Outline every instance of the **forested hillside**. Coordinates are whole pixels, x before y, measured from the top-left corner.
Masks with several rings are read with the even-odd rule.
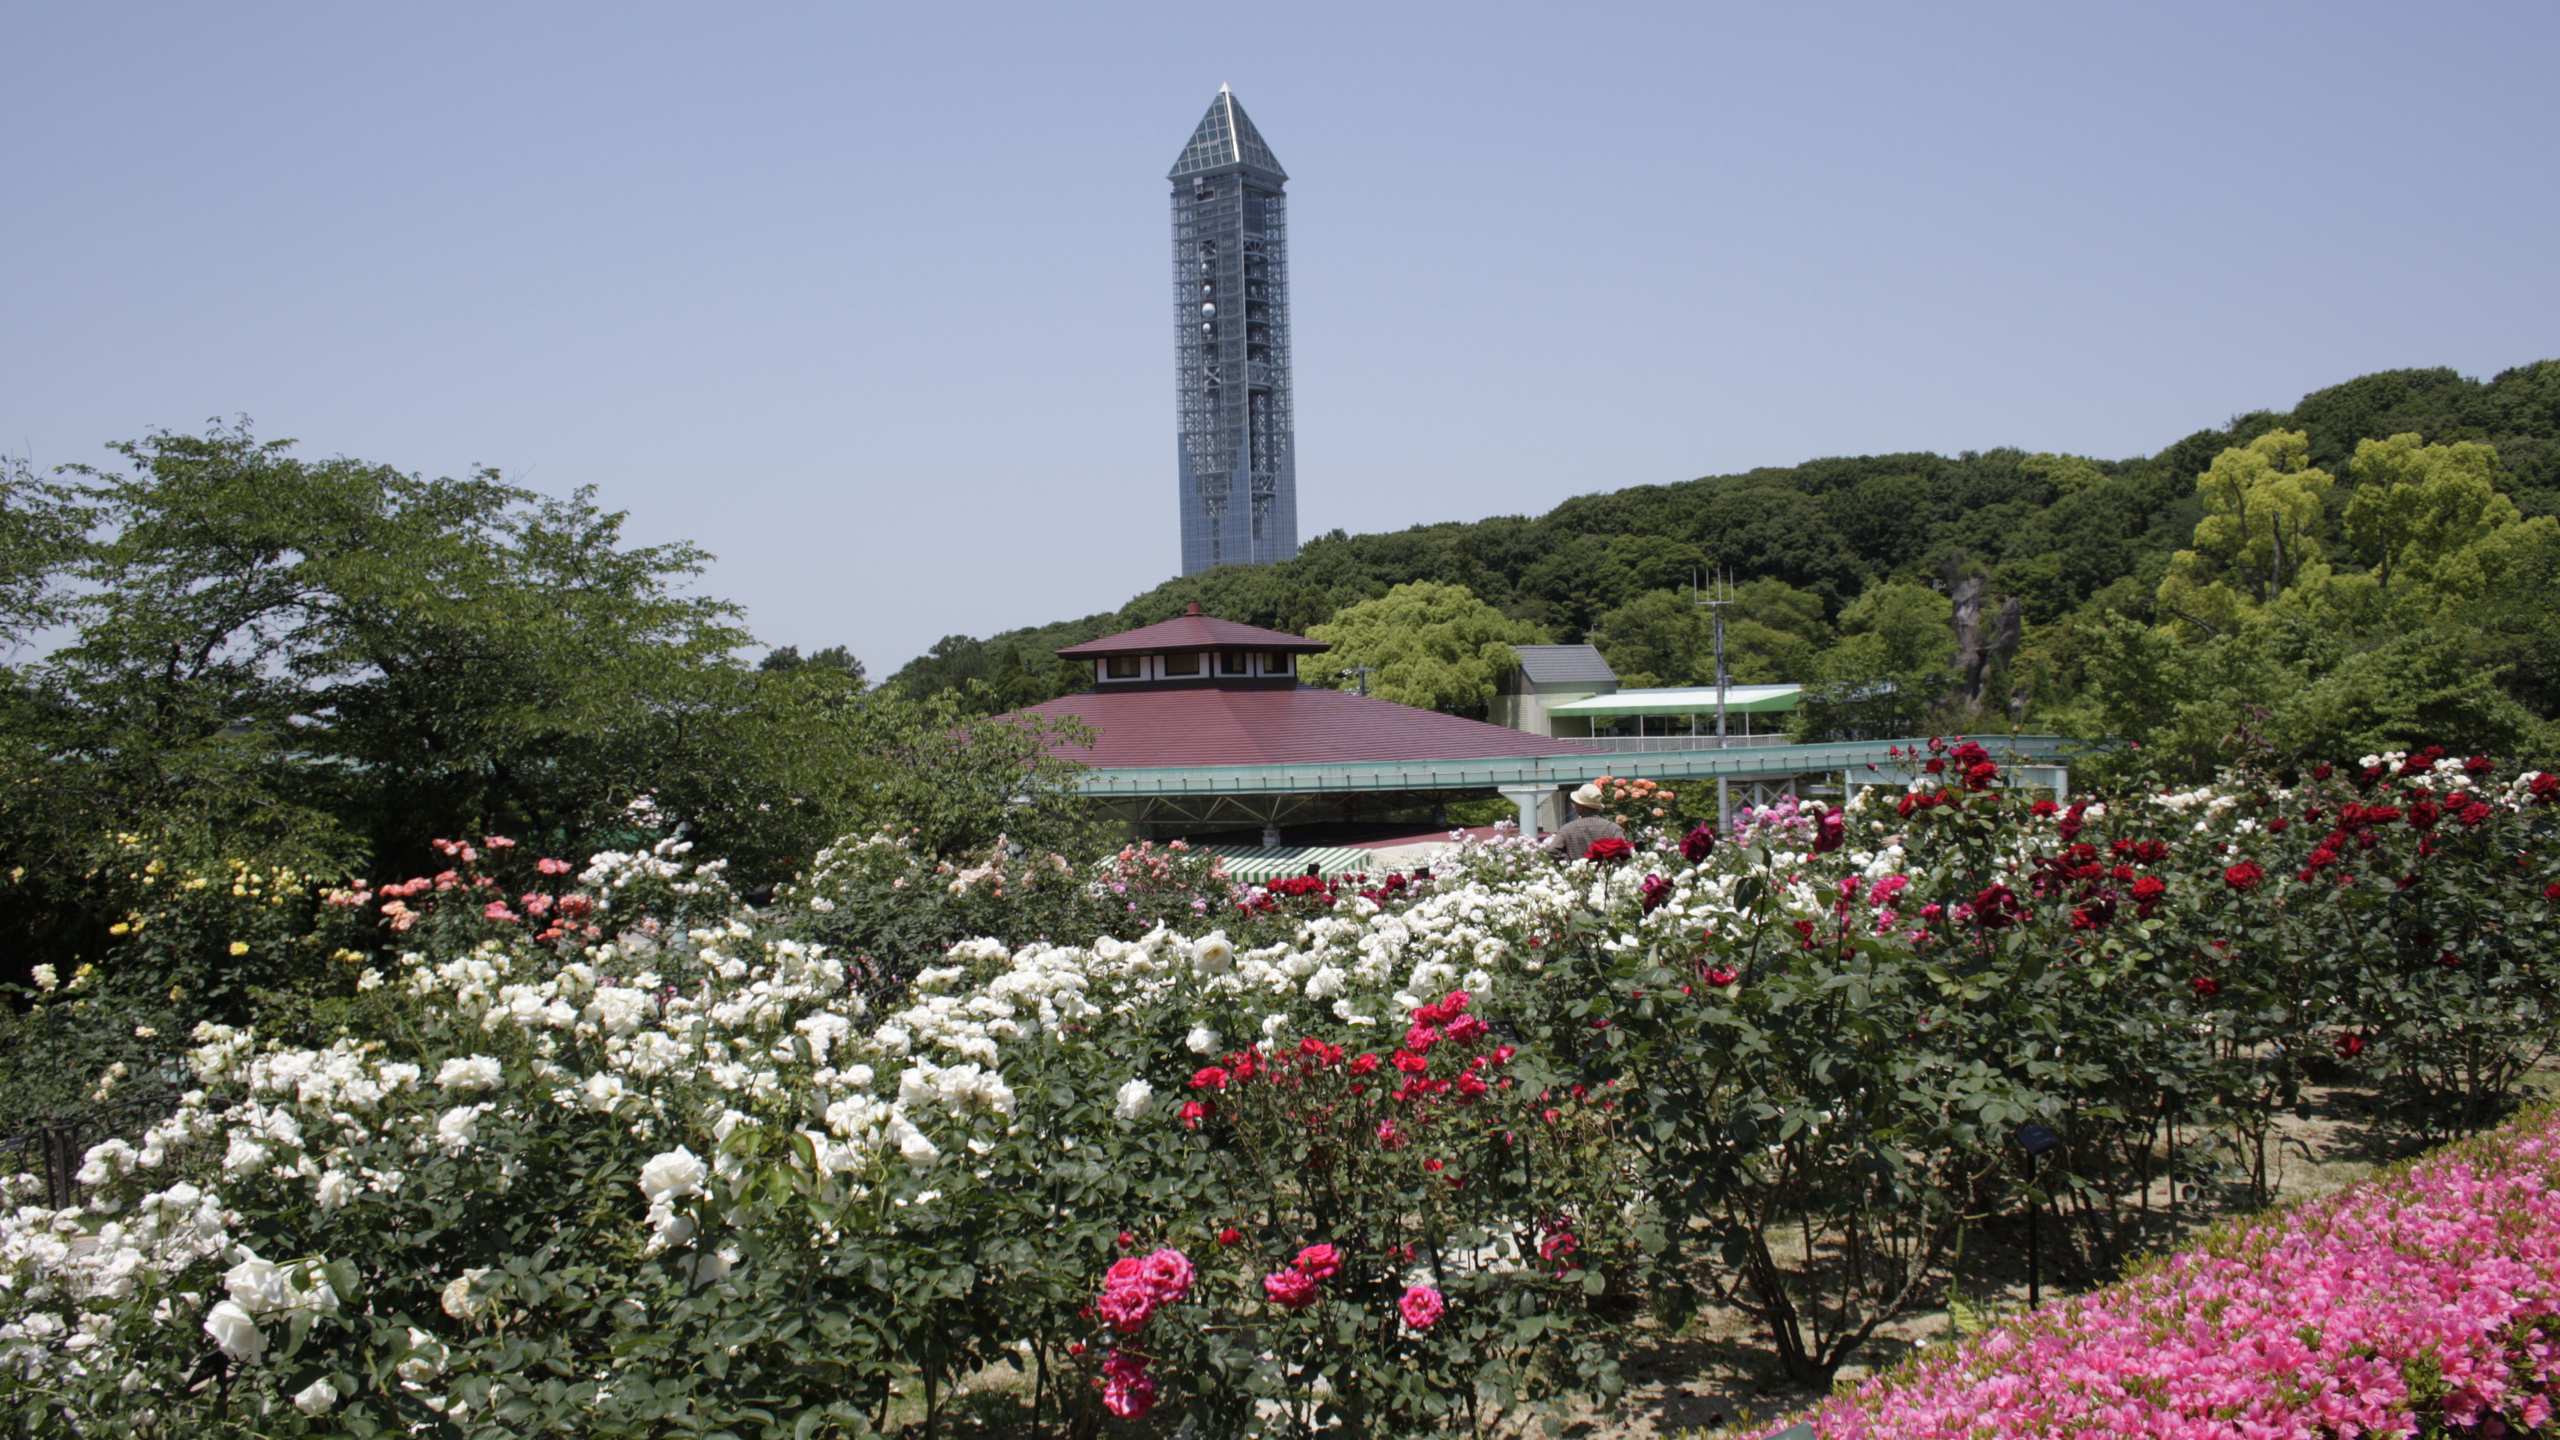
[[[2346,743],[2394,720],[2371,705],[2414,711],[2487,742],[2554,714],[2560,638],[2539,599],[2555,576],[2549,521],[2521,525],[2485,573],[2393,584],[2371,521],[2354,534],[2348,513],[2359,489],[2384,483],[2382,459],[2358,468],[2359,443],[2412,434],[2423,442],[2422,470],[2467,441],[2492,449],[2487,476],[2521,523],[2560,512],[2560,361],[2539,361],[2478,382],[2444,368],[2375,373],[2307,396],[2289,412],[2253,411],[2140,458],[2108,461],[2006,450],[1848,457],[1573,498],[1545,514],[1312,539],[1294,562],[1169,580],[1113,611],[979,638],[949,636],[888,682],[918,695],[984,681],[983,705],[1020,706],[1076,688],[1081,673],[1053,660],[1056,647],[1175,614],[1191,600],[1224,617],[1301,632],[1410,581],[1454,584],[1554,641],[1593,640],[1631,680],[1673,683],[1710,678],[1702,631],[1681,594],[1694,573],[1721,568],[1744,584],[1732,654],[1738,679],[1842,682],[1898,673],[1939,675],[1925,715],[1869,719],[2143,731],[2246,723],[2248,701],[2276,705],[2340,664],[2435,630],[2435,653],[2359,683],[2412,691],[2301,719],[2286,744]],[[2208,494],[2198,483],[2224,453],[2288,431],[2303,437],[2279,464],[2319,472],[2313,512],[2289,522],[2263,514],[2266,497],[2224,489],[2230,529],[2301,527],[2278,584],[2255,586],[2247,611],[2181,621],[2160,599],[2176,553],[2203,544]],[[2243,703],[2214,718],[2174,714],[2191,684]],[[2127,667],[2166,667],[2184,676],[2149,675],[2138,694],[2126,694]],[[2476,541],[2435,528],[2437,545]],[[2360,635],[2360,653],[2326,648]]]

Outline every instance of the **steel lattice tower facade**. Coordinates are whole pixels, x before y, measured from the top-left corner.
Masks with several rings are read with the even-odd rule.
[[[1224,564],[1266,564],[1297,554],[1285,210],[1286,173],[1230,91],[1223,86],[1170,172],[1176,324],[1179,503],[1183,575]]]

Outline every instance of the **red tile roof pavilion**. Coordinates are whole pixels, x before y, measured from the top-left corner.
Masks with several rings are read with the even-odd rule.
[[[1061,649],[1062,658],[1094,660],[1096,688],[1014,712],[1007,718],[1076,719],[1096,732],[1090,747],[1058,743],[1059,753],[1099,769],[1244,765],[1325,765],[1367,762],[1459,760],[1604,753],[1602,748],[1330,689],[1298,685],[1293,674],[1220,676],[1215,655],[1251,651],[1258,671],[1266,656],[1315,654],[1329,648],[1324,642],[1200,615],[1196,605],[1182,617]],[[1106,657],[1202,652],[1204,659],[1197,677],[1104,680]]]

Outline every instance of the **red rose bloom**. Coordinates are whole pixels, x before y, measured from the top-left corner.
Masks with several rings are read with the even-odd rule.
[[[2224,870],[2224,878],[2227,886],[2237,892],[2246,893],[2255,889],[2264,879],[2264,870],[2255,861],[2243,861]]]
[[[1611,864],[1621,862],[1633,855],[1633,846],[1626,840],[1614,837],[1605,837],[1592,843],[1585,851],[1585,858],[1598,863]]]
[[[1825,853],[1839,849],[1844,842],[1845,836],[1843,812],[1835,808],[1825,810],[1819,819],[1812,853]]]
[[[1340,1271],[1340,1253],[1336,1247],[1328,1243],[1319,1243],[1303,1248],[1292,1262],[1292,1267],[1312,1280],[1320,1281],[1331,1278]]]
[[[2219,981],[2210,976],[2198,976],[2191,981],[2191,986],[2195,994],[2201,998],[2212,998],[2220,993]]]
[[[1669,899],[1673,888],[1670,882],[1657,874],[1648,874],[1642,883],[1641,890],[1642,911],[1650,914]]]
[[[1682,840],[1681,851],[1684,859],[1693,864],[1703,863],[1712,854],[1717,838],[1713,825],[1702,823],[1693,828]]]
[[[2334,1043],[2339,1055],[2343,1058],[2352,1059],[2360,1055],[2366,1047],[2365,1037],[2355,1032],[2341,1032]]]

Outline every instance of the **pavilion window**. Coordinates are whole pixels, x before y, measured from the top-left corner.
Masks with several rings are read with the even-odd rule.
[[[1223,676],[1243,676],[1250,674],[1251,658],[1248,653],[1240,651],[1226,651],[1219,654],[1218,673]]]
[[[1263,673],[1267,675],[1283,676],[1293,674],[1293,657],[1285,652],[1266,652],[1263,656]]]
[[[1162,657],[1163,673],[1168,676],[1195,676],[1201,673],[1201,656],[1195,652],[1170,652]]]
[[[1142,678],[1144,673],[1143,658],[1138,656],[1112,656],[1105,659],[1105,678],[1112,680],[1132,680]]]

